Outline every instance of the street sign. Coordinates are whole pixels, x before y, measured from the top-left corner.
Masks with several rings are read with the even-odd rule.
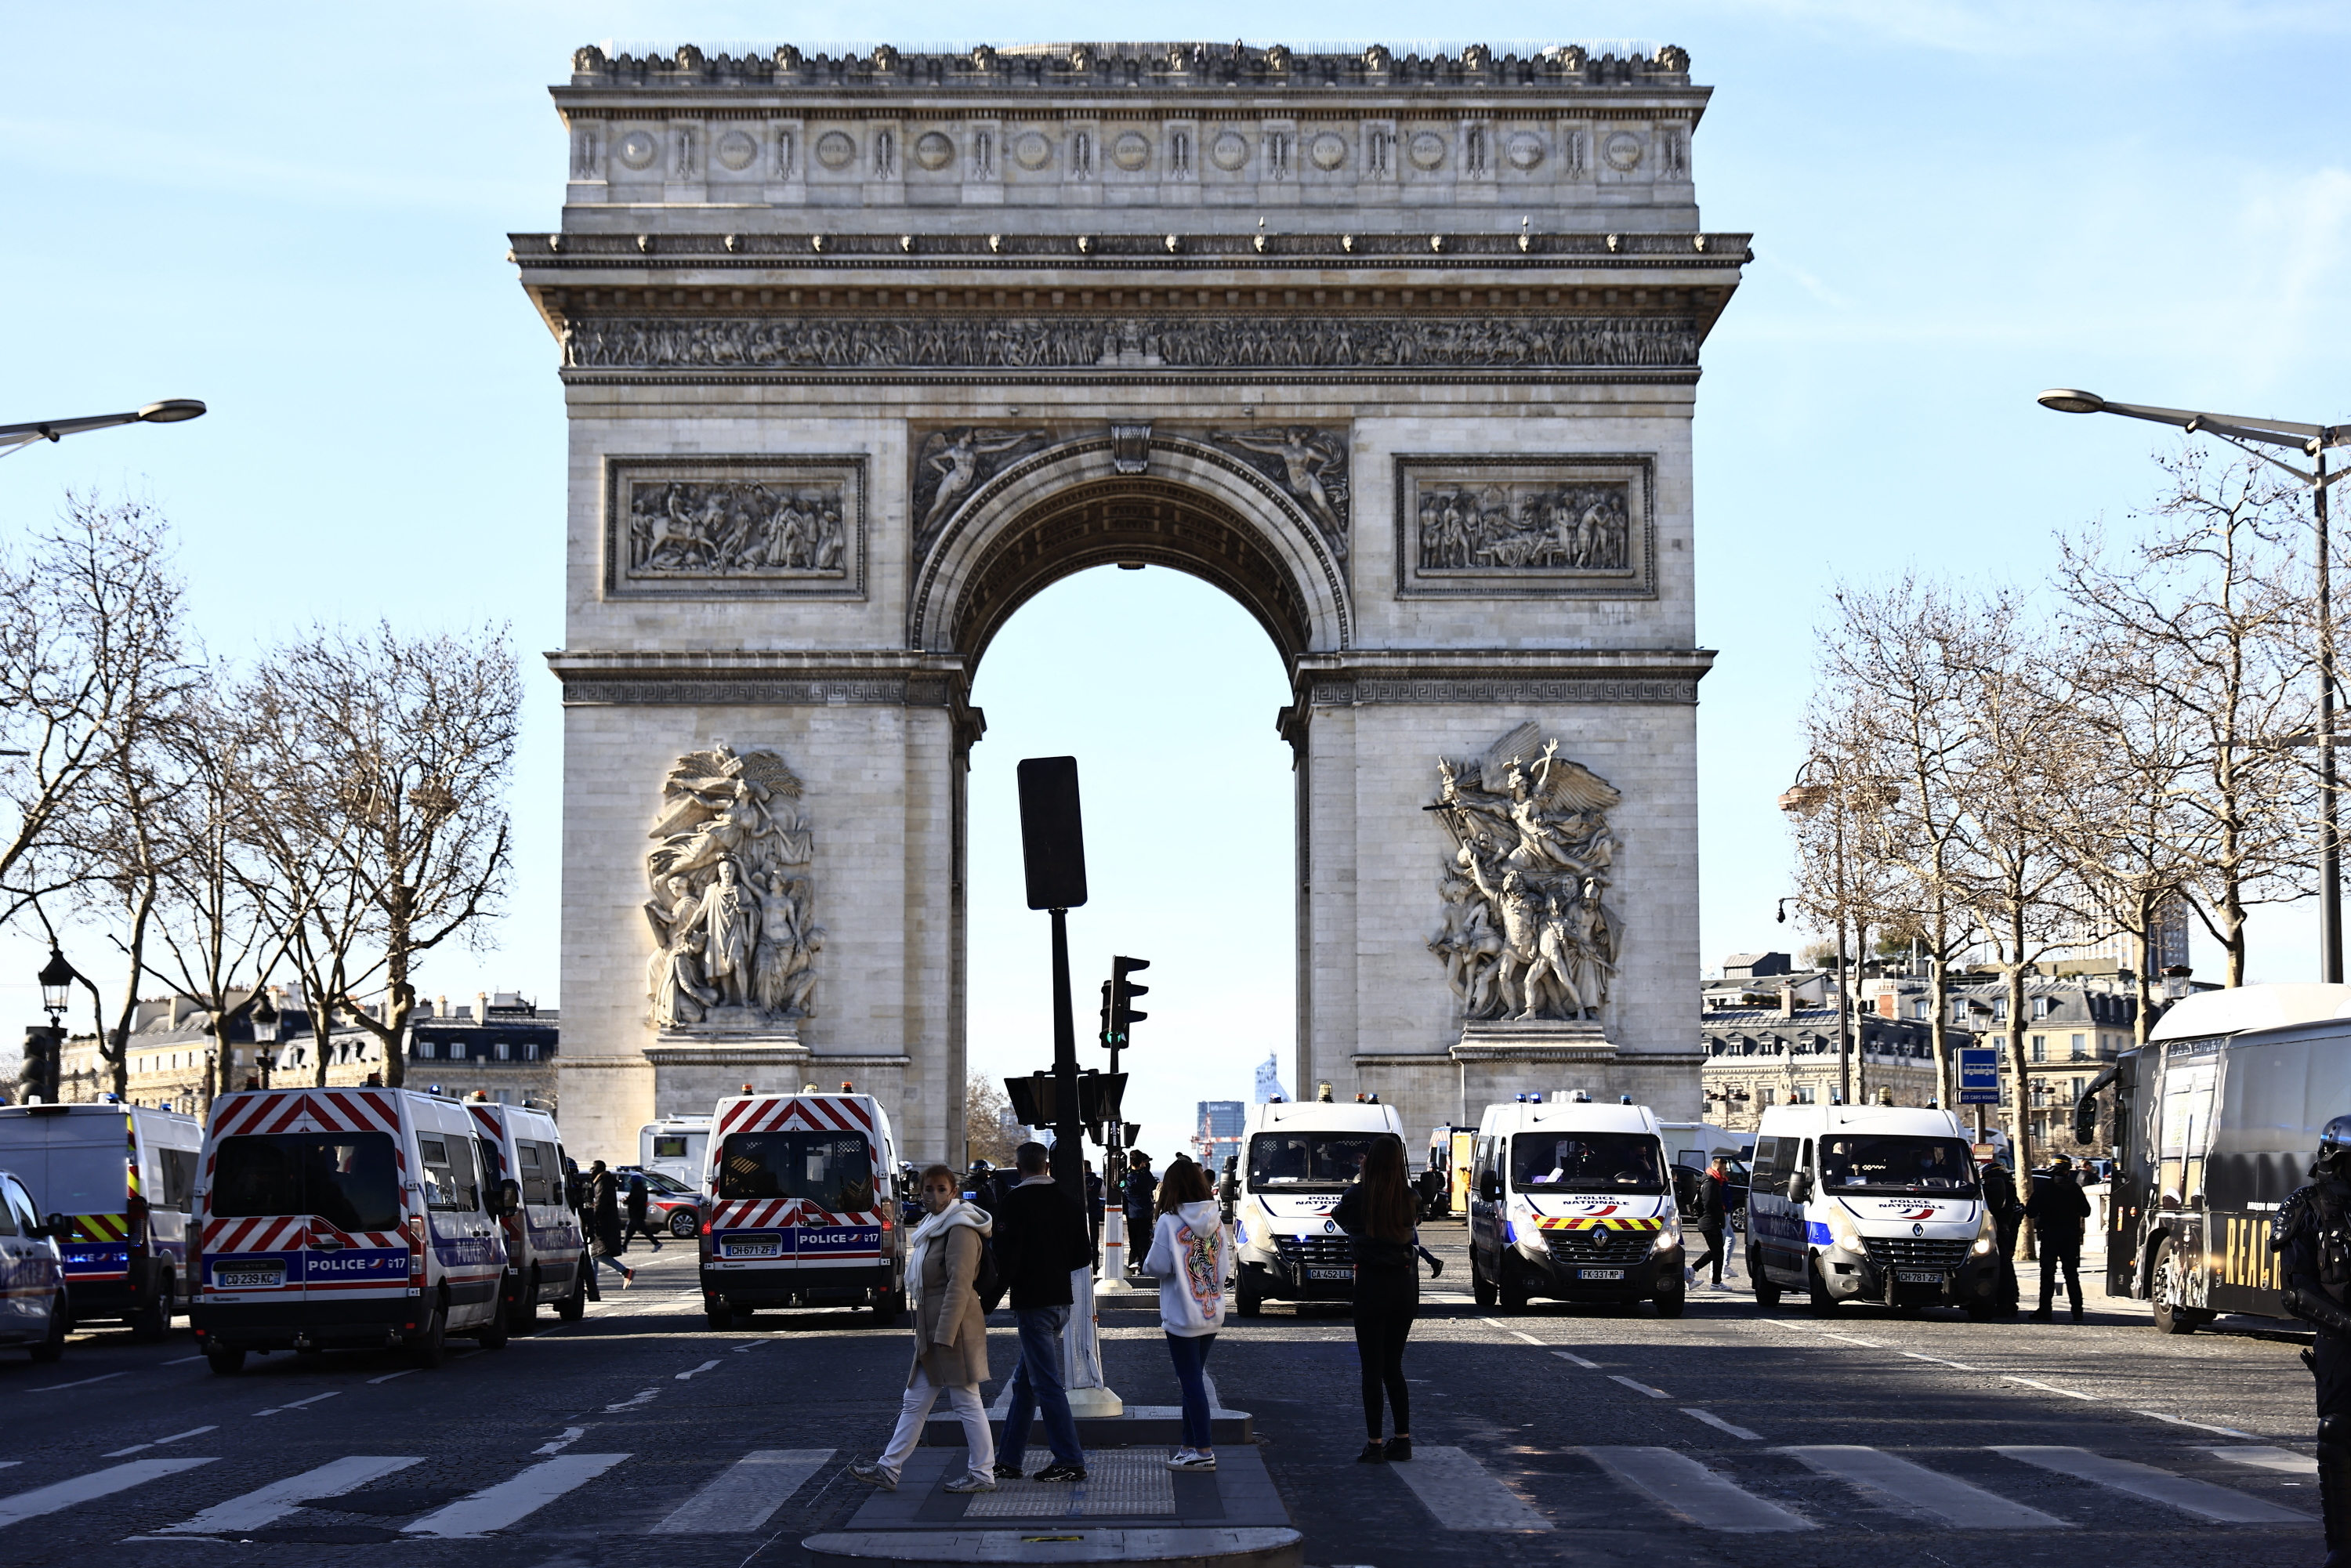
[[[1998,1070],[1998,1051],[1996,1048],[1963,1048],[1958,1052],[1959,1067],[1959,1104],[1997,1105],[1999,1102]]]

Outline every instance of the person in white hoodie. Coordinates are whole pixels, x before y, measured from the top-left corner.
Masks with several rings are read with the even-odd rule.
[[[1158,1281],[1161,1320],[1182,1390],[1183,1443],[1167,1463],[1175,1470],[1212,1470],[1216,1468],[1205,1367],[1206,1356],[1224,1322],[1226,1286],[1233,1267],[1230,1232],[1221,1220],[1207,1172],[1186,1158],[1172,1164],[1159,1184],[1158,1217],[1144,1270]]]
[[[945,1490],[960,1493],[993,1491],[995,1448],[979,1386],[988,1376],[985,1312],[974,1287],[984,1243],[994,1227],[988,1212],[960,1198],[957,1175],[946,1165],[931,1165],[920,1174],[920,1198],[926,1216],[910,1235],[905,1275],[908,1294],[914,1305],[914,1355],[895,1431],[877,1461],[850,1466],[851,1477],[885,1490],[895,1490],[904,1464],[918,1443],[939,1391],[945,1390],[967,1438],[967,1475],[946,1483]]]

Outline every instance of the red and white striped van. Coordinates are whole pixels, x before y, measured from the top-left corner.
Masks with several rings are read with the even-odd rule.
[[[897,1152],[889,1119],[872,1096],[845,1092],[839,1094],[751,1095],[720,1101],[714,1112],[705,1183],[707,1207],[701,1237],[701,1281],[710,1326],[726,1328],[762,1306],[871,1305],[882,1325],[893,1322],[902,1307],[905,1237],[896,1219],[893,1186]]]
[[[496,1165],[494,1175],[517,1185],[519,1202],[503,1218],[506,1249],[505,1270],[500,1294],[509,1333],[528,1333],[539,1303],[553,1303],[563,1321],[575,1321],[584,1313],[590,1262],[579,1214],[566,1204],[565,1157],[554,1117],[536,1107],[475,1099],[464,1102]]]
[[[386,1087],[243,1091],[216,1100],[197,1172],[192,1325],[216,1374],[235,1374],[249,1351],[406,1345],[424,1365],[438,1364],[446,1335],[474,1336],[486,1350],[505,1344],[507,1329],[499,1288],[507,1257],[501,1218],[518,1197],[464,1106],[447,1098]]]

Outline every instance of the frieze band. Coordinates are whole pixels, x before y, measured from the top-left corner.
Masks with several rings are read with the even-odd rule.
[[[563,326],[564,365],[572,370],[758,371],[1101,370],[1160,369],[1187,371],[1411,368],[1507,370],[1683,369],[1697,366],[1699,335],[1693,319],[1530,317],[1453,321],[1394,318],[1193,319],[1094,317],[1046,319],[831,320],[581,317]]]
[[[1696,705],[1698,683],[1694,679],[1637,680],[1617,679],[1484,677],[1459,679],[1359,679],[1314,683],[1310,700],[1312,706],[1415,705],[1535,705],[1565,704]]]
[[[754,678],[609,680],[572,676],[564,685],[563,701],[566,706],[950,706],[956,699],[946,676],[889,677],[849,680],[782,680]]]

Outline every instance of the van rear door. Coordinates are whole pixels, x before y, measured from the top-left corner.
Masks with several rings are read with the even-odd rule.
[[[411,1250],[403,1230],[402,1167],[395,1110],[386,1093],[350,1091],[242,1095],[216,1114],[203,1247],[205,1282],[213,1291],[258,1300],[329,1298],[402,1293],[410,1283]]]

